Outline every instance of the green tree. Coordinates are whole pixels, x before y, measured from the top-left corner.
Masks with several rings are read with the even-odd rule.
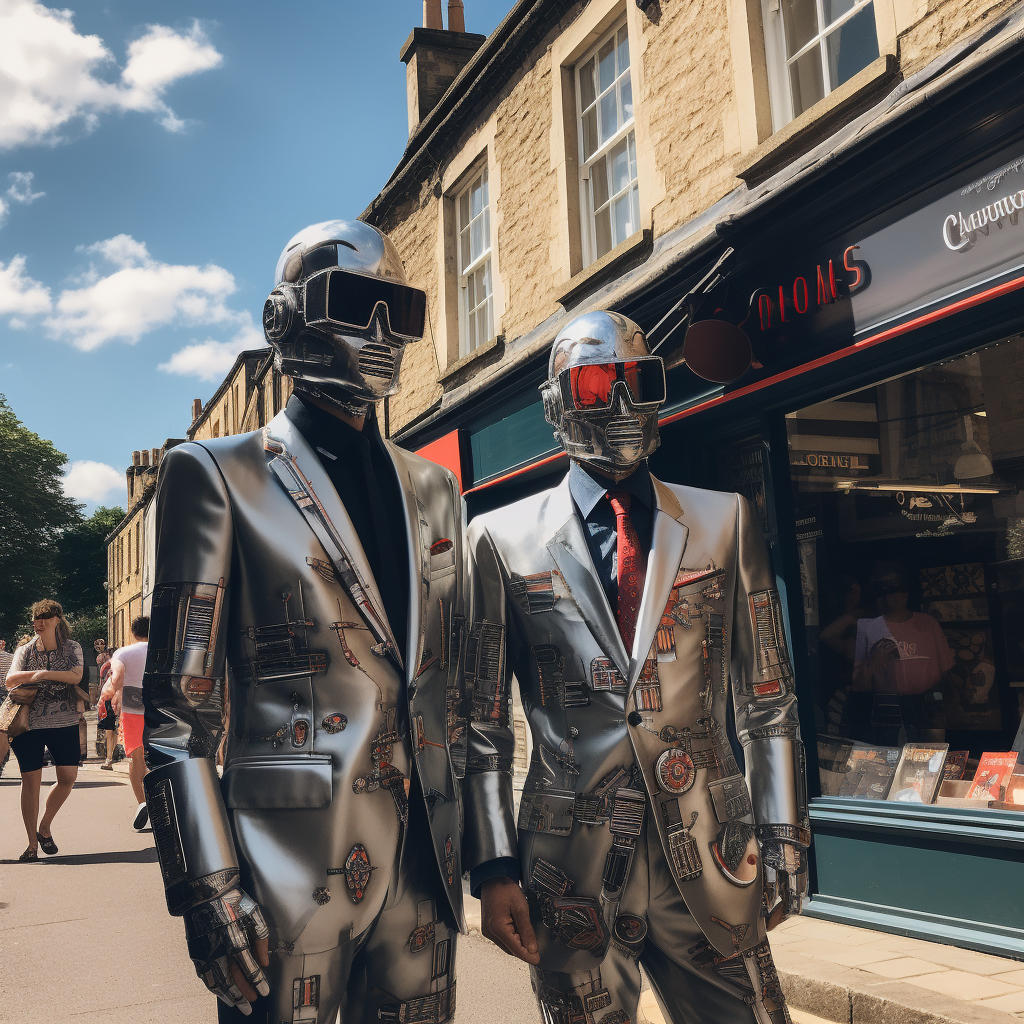
[[[80,506],[63,493],[62,472],[68,460],[53,444],[27,429],[17,417],[4,396],[0,393],[0,635],[10,640],[29,603],[52,594],[57,578],[57,545],[63,532],[82,520]]]
[[[67,612],[76,613],[94,609],[98,605],[106,606],[106,592],[103,584],[107,576],[107,557],[105,539],[123,519],[126,513],[120,508],[101,507],[96,509],[90,517],[72,525],[62,533],[57,542],[56,581],[58,597]]]

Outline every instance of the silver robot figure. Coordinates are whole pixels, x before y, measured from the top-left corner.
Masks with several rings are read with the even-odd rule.
[[[554,488],[474,519],[469,529],[472,635],[498,652],[500,707],[513,674],[518,681],[533,740],[532,761],[516,820],[506,765],[514,742],[506,721],[470,714],[464,861],[483,900],[484,932],[531,964],[534,987],[545,1024],[624,1024],[637,1019],[642,964],[668,1019],[678,1024],[781,1024],[790,1020],[767,938],[767,928],[800,909],[806,886],[806,853],[810,838],[796,700],[782,613],[756,511],[742,496],[662,483],[650,475],[645,460],[658,446],[658,410],[665,400],[665,371],[636,324],[617,313],[593,312],[574,319],[555,339],[542,392],[546,416],[572,460],[567,478]],[[730,736],[730,716],[746,769],[741,772]]]
[[[219,997],[220,1019],[333,1024],[340,1008],[344,1021],[447,1022],[455,1015],[455,939],[463,927],[460,778],[465,769],[467,730],[460,718],[465,629],[464,514],[453,474],[380,438],[371,403],[396,390],[404,345],[424,335],[425,293],[408,286],[396,248],[384,234],[361,222],[331,221],[304,229],[285,248],[262,320],[279,368],[293,378],[296,394],[267,427],[252,433],[180,445],[162,463],[157,496],[157,547],[149,659],[145,676],[147,796],[169,912],[184,918],[189,955],[205,985]]]

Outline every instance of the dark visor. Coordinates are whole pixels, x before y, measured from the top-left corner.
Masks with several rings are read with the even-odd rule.
[[[665,377],[661,358],[656,358],[574,366],[562,371],[559,377],[564,399],[572,407],[578,410],[609,408],[612,402],[616,382],[624,382],[635,405],[663,402],[666,394]]]
[[[306,281],[304,295],[305,321],[308,326],[323,324],[364,331],[369,326],[378,305],[383,304],[386,310],[390,330],[393,334],[412,339],[421,339],[424,333],[426,301],[425,292],[399,283],[335,268],[330,268],[313,275]]]

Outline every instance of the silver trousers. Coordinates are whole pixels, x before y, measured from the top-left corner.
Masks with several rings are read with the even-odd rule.
[[[647,930],[641,942],[623,944],[615,937],[600,967],[568,974],[531,967],[531,976],[544,1024],[636,1024],[641,990],[641,964],[667,1021],[673,1024],[791,1024],[767,940],[746,954],[725,958],[715,951],[691,916],[677,888],[655,830],[646,828],[638,842],[617,918],[645,921]]]
[[[255,1001],[252,1017],[218,1002],[219,1021],[223,1024],[334,1024],[340,1008],[342,1024],[379,1024],[384,1021],[444,1024],[453,1018],[455,1009],[455,962],[457,929],[446,908],[447,899],[434,857],[425,813],[412,812],[400,864],[396,864],[385,904],[373,924],[357,937],[329,932],[329,920],[312,935],[308,928],[290,950],[276,943],[271,924],[271,965],[265,972],[271,993]],[[411,806],[423,806],[421,797]]]

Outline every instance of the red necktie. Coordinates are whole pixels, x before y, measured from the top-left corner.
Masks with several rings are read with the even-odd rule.
[[[630,494],[620,491],[608,491],[608,498],[616,517],[617,537],[617,572],[618,598],[617,619],[621,635],[628,653],[632,651],[641,597],[643,591],[646,568],[645,559],[640,550],[638,538],[629,516]]]

